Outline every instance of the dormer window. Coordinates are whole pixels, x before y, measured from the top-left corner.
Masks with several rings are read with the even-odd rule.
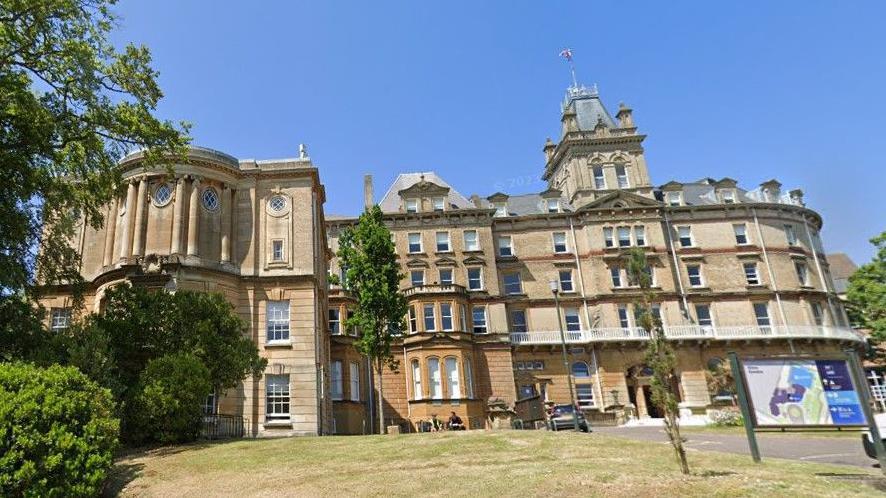
[[[405,209],[407,213],[417,213],[418,211],[418,200],[416,199],[406,199],[405,202]]]
[[[547,212],[550,213],[559,213],[560,211],[560,204],[559,200],[555,199],[549,199],[547,202]]]
[[[729,189],[720,190],[720,199],[723,204],[732,204],[736,202],[735,190]]]
[[[683,204],[682,191],[668,191],[665,195],[666,204],[669,206],[682,206]]]
[[[508,216],[507,204],[504,202],[499,203],[494,203],[495,211],[494,217],[504,217]]]
[[[445,205],[445,198],[441,197],[437,198],[433,198],[433,210],[436,212],[440,212],[444,211]]]

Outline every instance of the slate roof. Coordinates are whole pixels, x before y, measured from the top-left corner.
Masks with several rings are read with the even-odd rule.
[[[570,108],[575,111],[579,130],[586,131],[590,131],[594,129],[600,119],[609,128],[617,128],[616,123],[603,104],[595,87],[591,89],[582,86],[577,88],[572,87],[567,90],[567,95],[564,105],[564,110]]]
[[[683,201],[685,205],[708,205],[721,204],[716,192],[717,188],[717,181],[711,178],[703,178],[694,182],[682,183]],[[752,190],[748,190],[735,186],[736,196],[735,202],[740,203],[773,202],[766,199],[761,187]],[[780,195],[776,202],[786,204],[798,205],[791,197],[789,192],[782,190]],[[659,186],[655,192],[656,199],[660,201],[664,201],[664,194],[662,190],[663,186]]]
[[[450,207],[462,209],[467,209],[474,208],[473,203],[455,189],[433,171],[425,172],[400,173],[391,185],[380,202],[379,206],[383,212],[399,212],[401,205],[401,200],[399,195],[399,191],[409,188],[419,182],[424,178],[424,180],[449,189],[447,201]]]
[[[507,202],[508,216],[517,216],[537,214],[547,214],[545,198],[538,194],[534,193],[530,194],[513,195],[508,197]],[[574,209],[561,197],[559,199],[561,210],[565,212],[570,212]],[[481,205],[489,209],[494,207],[492,203],[486,199],[481,199]]]

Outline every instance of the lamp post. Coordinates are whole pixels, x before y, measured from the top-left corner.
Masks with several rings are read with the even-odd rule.
[[[567,347],[563,326],[559,301],[559,283],[555,280],[550,280],[549,285],[554,297],[557,315],[558,325],[562,347],[562,355],[563,363],[566,373],[573,413],[573,425],[576,432],[580,431],[577,417],[578,415],[577,411],[578,409],[575,398],[575,394],[573,388],[571,369],[568,361],[566,349]]]

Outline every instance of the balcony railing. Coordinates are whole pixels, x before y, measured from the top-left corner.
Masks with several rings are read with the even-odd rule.
[[[737,339],[810,338],[836,339],[841,340],[864,341],[852,328],[842,327],[796,325],[762,326],[753,325],[735,326],[717,326],[679,325],[665,327],[665,336],[672,340],[690,339],[733,340]],[[649,334],[644,329],[637,327],[627,328],[599,328],[564,332],[567,344],[583,344],[601,342],[643,341],[649,340]],[[534,331],[532,332],[516,332],[509,334],[513,345],[533,345],[560,344],[561,340],[559,331]]]
[[[464,286],[453,284],[428,284],[409,287],[403,290],[403,294],[407,297],[418,294],[466,294],[466,290]]]

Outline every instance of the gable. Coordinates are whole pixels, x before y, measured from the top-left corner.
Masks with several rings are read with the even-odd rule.
[[[620,190],[603,196],[584,206],[578,210],[599,209],[621,209],[643,207],[658,207],[663,206],[661,202],[643,196]]]

